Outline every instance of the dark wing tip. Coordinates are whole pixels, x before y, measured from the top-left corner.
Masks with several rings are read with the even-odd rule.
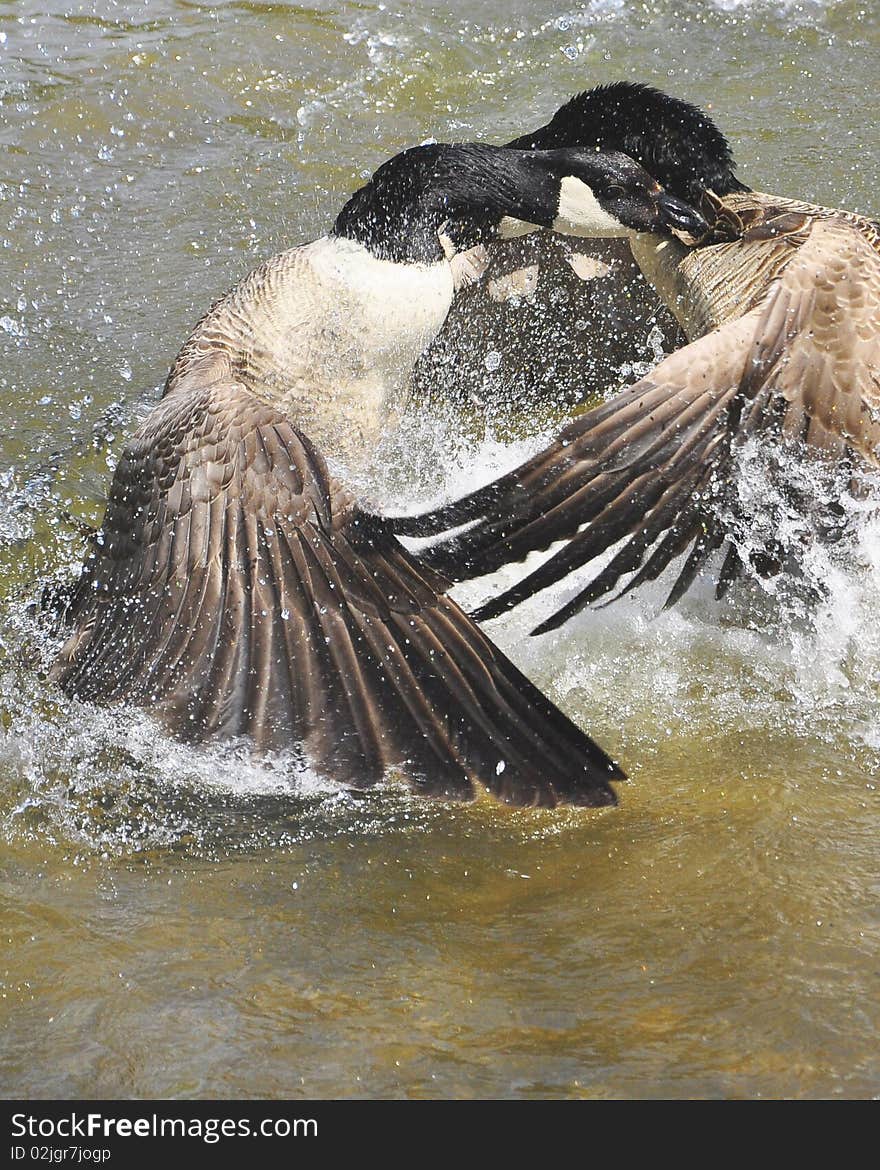
[[[609,783],[623,774],[600,747],[544,696],[445,594],[446,581],[407,552],[384,519],[364,513],[290,424],[233,382],[163,399],[118,467],[98,549],[84,570],[70,639],[59,657],[54,676],[67,693],[97,703],[129,702],[150,709],[173,734],[192,742],[233,739],[251,743],[257,752],[293,750],[322,773],[355,789],[380,783],[390,768],[406,770],[416,792],[472,800],[479,785],[511,805],[607,807],[616,800]]]

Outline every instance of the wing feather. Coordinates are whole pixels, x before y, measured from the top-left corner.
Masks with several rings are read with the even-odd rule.
[[[875,467],[880,463],[880,256],[875,236],[850,216],[828,212],[811,220],[798,210],[794,235],[747,240],[750,258],[763,247],[773,251],[772,281],[755,307],[665,358],[647,377],[569,424],[551,446],[497,481],[431,513],[393,520],[395,532],[416,536],[446,535],[419,553],[425,561],[456,581],[483,575],[562,540],[568,544],[519,583],[479,608],[479,619],[497,615],[594,560],[622,540],[628,542],[565,608],[538,628],[543,631],[616,588],[625,573],[636,574],[623,591],[655,577],[691,546],[667,603],[677,600],[725,537],[718,506],[731,501],[736,449],[753,435],[799,445],[831,467],[848,465],[854,456]],[[729,552],[717,588],[721,594],[744,566]]]
[[[359,788],[373,785],[392,767],[401,769],[419,791],[471,799],[481,787],[512,803],[603,805],[615,801],[610,782],[624,775],[611,759],[536,689],[443,592],[447,581],[402,548],[385,520],[361,511],[351,493],[329,476],[319,452],[282,417],[228,377],[202,382],[194,372],[155,409],[122,456],[113,485],[102,532],[81,576],[68,617],[73,629],[53,672],[67,693],[101,703],[124,701],[149,708],[177,735],[192,740],[246,736],[258,750],[292,749],[318,769]]]

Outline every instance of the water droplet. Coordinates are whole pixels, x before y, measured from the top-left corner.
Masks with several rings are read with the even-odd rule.
[[[22,337],[27,335],[27,330],[22,324],[7,314],[0,319],[0,330],[12,336]]]

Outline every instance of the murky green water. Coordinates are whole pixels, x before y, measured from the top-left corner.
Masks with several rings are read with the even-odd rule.
[[[390,791],[357,798],[291,776],[280,761],[258,765],[167,744],[139,714],[101,713],[66,701],[42,680],[49,648],[27,613],[43,582],[76,566],[82,551],[65,511],[94,520],[123,436],[150,402],[188,328],[215,296],[270,252],[322,232],[349,191],[389,153],[428,136],[504,140],[538,123],[570,92],[617,77],[649,81],[709,107],[736,143],[743,176],[759,187],[878,213],[876,86],[880,56],[880,18],[868,3],[692,2],[370,4],[33,3],[0,3],[0,341],[0,481],[0,1093],[4,1096],[875,1096],[880,1090],[880,939],[877,776],[880,763],[880,534],[866,520],[855,557],[815,566],[830,592],[812,624],[771,596],[716,604],[698,589],[679,610],[657,617],[660,590],[584,616],[556,636],[526,638],[546,601],[491,627],[529,674],[620,758],[632,775],[616,811],[543,813],[419,802]],[[472,448],[455,439],[456,415],[415,416],[409,425],[425,458],[397,464],[373,489],[392,498],[437,490],[424,465],[446,459],[448,481],[516,456],[489,435]],[[490,401],[499,384],[487,376],[478,391]]]

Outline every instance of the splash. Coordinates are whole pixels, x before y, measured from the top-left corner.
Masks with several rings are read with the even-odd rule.
[[[714,596],[722,552],[672,610],[662,607],[682,562],[673,563],[660,579],[611,604],[583,611],[558,631],[534,639],[529,631],[574,596],[611,558],[617,549],[488,625],[488,632],[567,713],[592,730],[626,726],[631,755],[643,757],[659,739],[790,737],[811,740],[856,759],[868,775],[880,766],[880,571],[880,481],[865,476],[851,493],[848,480],[800,454],[765,443],[747,443],[739,452],[734,492],[721,517],[746,571],[721,601]],[[545,434],[513,445],[485,440],[455,452],[439,497],[443,502],[514,467],[546,442]],[[456,587],[454,597],[469,609],[520,580],[556,551],[555,546],[488,576]]]
[[[39,842],[73,851],[82,865],[96,857],[144,857],[167,850],[214,858],[238,852],[289,847],[319,837],[418,831],[429,823],[431,814],[393,779],[369,792],[353,792],[308,768],[293,752],[254,757],[245,743],[189,746],[171,738],[146,712],[124,707],[105,709],[67,698],[46,679],[59,643],[38,618],[35,598],[22,595],[5,603],[0,634],[0,841]]]
[[[742,563],[751,571],[733,606],[753,621],[771,622],[790,651],[799,699],[806,706],[840,701],[846,692],[863,693],[874,700],[880,662],[880,512],[877,507],[880,477],[866,470],[854,475],[844,469],[829,468],[799,449],[751,439],[738,451],[735,495],[723,518]]]

